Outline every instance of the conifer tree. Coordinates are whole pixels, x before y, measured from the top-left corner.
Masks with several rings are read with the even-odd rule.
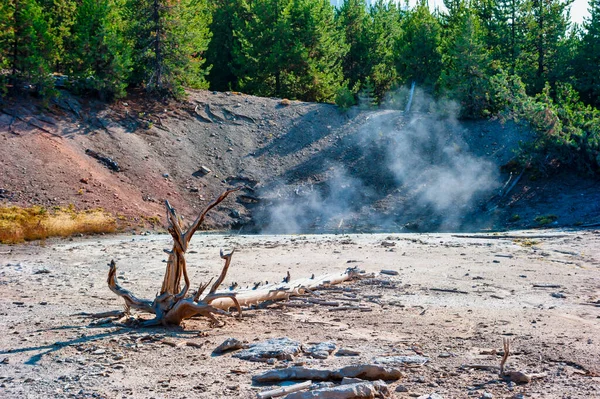
[[[237,77],[235,71],[240,68],[234,65],[234,48],[239,45],[235,36],[234,31],[238,23],[238,18],[244,18],[242,14],[243,8],[240,0],[215,0],[210,3],[212,18],[210,26],[212,37],[206,53],[207,64],[211,66],[208,78],[211,89],[220,91],[224,91],[232,89],[237,89]]]
[[[461,109],[460,113],[462,117],[477,118],[484,116],[488,106],[488,93],[490,69],[490,59],[482,41],[482,33],[478,18],[474,13],[469,12],[462,15],[462,20],[459,24],[457,34],[453,44],[449,48],[448,60],[441,78],[441,85],[443,89],[451,98],[460,102]]]
[[[9,79],[13,88],[21,88],[23,84],[34,85],[37,92],[44,96],[53,90],[53,81],[51,77],[52,67],[52,44],[54,40],[51,33],[50,27],[41,7],[36,0],[9,0],[3,4],[2,11],[6,18],[3,22],[2,44],[4,52],[4,65],[8,68]]]
[[[184,95],[184,87],[197,88],[207,88],[205,77],[207,70],[204,66],[205,62],[205,54],[210,38],[208,27],[210,22],[210,13],[207,6],[207,0],[182,0],[178,1],[162,0],[128,0],[128,19],[130,23],[128,33],[133,40],[133,51],[134,69],[129,82],[135,85],[142,85],[148,92],[163,96],[170,95],[178,97]]]
[[[402,32],[400,26],[400,22],[403,15],[395,3],[382,0],[378,0],[370,9],[371,24],[370,31],[370,43],[368,53],[370,58],[371,70],[369,75],[374,87],[375,96],[379,102],[398,80],[398,76],[396,68],[397,59],[394,50],[401,37]]]
[[[574,0],[527,0],[527,32],[524,38],[525,51],[521,53],[517,64],[517,72],[528,86],[529,92],[538,93],[544,88],[546,82],[554,83],[554,78],[557,74],[558,63],[561,46],[565,45],[569,26],[569,8]]]
[[[251,17],[241,21],[236,33],[240,45],[235,51],[239,87],[257,95],[296,98],[308,101],[328,101],[333,99],[343,80],[341,60],[346,51],[340,32],[334,19],[333,8],[327,0],[266,0],[258,2],[244,0],[242,11]]]
[[[366,0],[345,0],[342,5],[336,12],[336,18],[340,27],[343,31],[345,43],[349,46],[348,50],[343,59],[343,64],[344,77],[348,82],[348,86],[352,88],[359,84],[364,83],[365,79],[370,75],[372,66],[370,56],[372,40],[370,29],[370,18],[367,12]]]
[[[62,64],[64,59],[71,50],[68,45],[71,39],[71,29],[76,17],[76,8],[79,6],[75,0],[38,0],[43,11],[44,17],[48,23],[48,29],[51,37],[50,52],[50,61],[53,71],[59,73],[63,72]]]
[[[68,46],[70,51],[65,57],[67,71],[76,88],[85,91],[91,90],[98,93],[101,98],[107,99],[124,96],[132,65],[131,52],[131,43],[126,34],[126,23],[124,19],[125,4],[123,0],[81,0],[72,28],[72,32]]]
[[[402,29],[402,36],[398,43],[397,51],[398,57],[398,61],[397,68],[399,76],[406,82],[414,81],[425,86],[433,87],[439,78],[442,66],[442,54],[440,49],[441,39],[441,28],[439,22],[431,13],[425,0],[421,0],[407,15],[403,20],[401,25]]]
[[[578,50],[575,67],[577,81],[577,85],[583,99],[587,102],[597,107],[600,107],[600,0],[590,0],[589,5],[589,11],[590,15],[585,20],[583,26],[584,31],[582,37]]]

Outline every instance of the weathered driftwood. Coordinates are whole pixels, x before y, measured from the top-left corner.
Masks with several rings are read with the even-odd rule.
[[[378,380],[396,380],[402,377],[402,373],[398,368],[369,364],[363,364],[361,365],[353,365],[334,370],[328,369],[320,369],[308,368],[299,366],[282,369],[271,370],[253,377],[253,380],[260,383],[285,381],[290,380],[311,380],[320,381],[341,380],[345,377],[352,378],[358,378],[371,381]]]
[[[352,384],[339,385],[337,386],[318,389],[302,392],[298,392],[287,395],[284,399],[333,399],[374,398],[387,398],[392,396],[385,382],[381,381],[377,381],[369,382],[365,381]]]
[[[107,280],[110,290],[124,299],[127,313],[131,308],[144,312],[155,314],[155,318],[141,323],[142,326],[174,324],[178,325],[183,320],[199,315],[208,317],[215,326],[220,324],[213,314],[231,315],[230,313],[218,307],[212,306],[212,302],[222,298],[228,298],[237,309],[240,318],[242,313],[240,305],[236,302],[235,293],[217,293],[216,291],[225,278],[230,264],[233,252],[225,254],[221,250],[221,258],[225,260],[225,264],[218,279],[212,286],[208,294],[200,298],[212,280],[205,284],[201,284],[198,290],[194,296],[188,296],[190,285],[185,258],[185,253],[192,237],[204,220],[207,213],[226,198],[231,193],[240,190],[236,188],[223,193],[204,210],[185,232],[182,227],[180,220],[174,208],[166,201],[168,229],[174,240],[172,250],[166,251],[169,255],[160,293],[153,301],[138,298],[132,293],[119,285],[116,278],[116,262],[111,261]],[[183,278],[183,289],[181,286]]]
[[[233,251],[226,253],[221,252],[221,258],[225,260],[225,264],[219,276],[206,295],[201,297],[212,281],[200,285],[195,295],[188,295],[190,286],[185,255],[192,237],[204,220],[207,213],[226,198],[230,194],[241,189],[237,188],[223,192],[217,199],[207,206],[185,232],[174,208],[166,201],[168,229],[173,238],[173,249],[166,251],[169,255],[160,293],[152,301],[136,297],[133,293],[119,285],[116,276],[117,270],[115,262],[111,261],[107,280],[109,288],[125,301],[125,314],[133,309],[143,312],[154,314],[156,318],[141,323],[141,326],[166,325],[171,324],[178,325],[185,319],[197,316],[209,317],[213,325],[223,325],[215,318],[216,314],[231,316],[230,309],[235,308],[240,319],[242,314],[242,306],[248,306],[270,301],[288,299],[292,296],[305,295],[314,289],[340,283],[362,275],[358,268],[348,269],[342,273],[335,273],[317,277],[299,279],[291,281],[289,273],[283,283],[266,285],[259,288],[239,291],[217,291],[225,278],[231,262]]]
[[[257,399],[265,399],[282,396],[288,394],[300,391],[307,389],[312,385],[312,381],[309,380],[304,382],[288,386],[281,387],[276,389],[265,391],[257,393]]]

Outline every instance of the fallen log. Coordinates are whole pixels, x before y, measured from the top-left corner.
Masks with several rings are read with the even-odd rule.
[[[256,394],[258,399],[265,399],[282,396],[288,394],[303,390],[308,388],[312,385],[312,381],[309,380],[304,382],[271,390],[261,392]]]
[[[361,364],[348,366],[338,369],[320,369],[308,368],[301,366],[290,367],[283,369],[270,370],[264,373],[254,376],[253,380],[258,383],[277,382],[291,380],[301,380],[332,381],[341,380],[345,377],[352,378],[358,378],[371,381],[380,380],[399,380],[402,376],[402,372],[397,368],[390,367],[371,364]]]
[[[381,381],[375,381],[373,382],[361,382],[317,389],[303,392],[298,392],[287,395],[285,399],[342,399],[365,398],[388,398],[392,396],[385,382]]]
[[[120,286],[116,278],[117,269],[115,261],[110,261],[107,282],[110,290],[124,299],[126,315],[132,309],[156,315],[154,319],[142,322],[139,326],[169,325],[179,325],[183,320],[198,316],[209,317],[212,326],[221,326],[225,324],[216,320],[215,315],[233,315],[228,311],[234,307],[240,319],[242,314],[242,305],[246,307],[262,303],[288,299],[293,296],[307,295],[313,291],[356,278],[365,276],[364,272],[356,268],[349,268],[341,273],[332,273],[321,276],[291,280],[289,274],[283,282],[239,291],[226,290],[218,290],[226,277],[234,251],[225,254],[221,249],[221,258],[226,261],[221,273],[206,295],[202,296],[212,280],[200,285],[195,294],[188,295],[190,284],[185,257],[191,238],[204,220],[207,213],[226,198],[230,194],[243,188],[240,187],[223,192],[217,199],[207,206],[186,231],[182,226],[180,217],[166,200],[168,230],[173,238],[173,248],[166,251],[169,255],[161,289],[153,301],[139,298],[130,291]],[[331,304],[317,301],[320,305]],[[232,290],[238,285],[234,283]]]

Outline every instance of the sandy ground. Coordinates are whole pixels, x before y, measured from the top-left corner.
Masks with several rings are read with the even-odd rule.
[[[423,367],[404,367],[404,377],[390,385],[399,399],[437,393],[444,398],[481,397],[486,391],[494,398],[600,398],[600,231],[517,231],[507,235],[456,236],[448,234],[277,236],[196,235],[188,257],[193,285],[217,275],[220,269],[219,248],[237,248],[225,286],[235,281],[242,287],[259,280],[280,281],[289,270],[292,278],[358,266],[373,273],[387,268],[400,273],[346,285],[367,310],[330,311],[326,306],[299,308],[277,304],[246,312],[242,320],[226,318],[223,328],[210,328],[206,319],[188,320],[182,328],[130,329],[109,324],[97,326],[76,313],[120,310],[123,302],[108,290],[105,281],[109,259],[116,259],[122,285],[143,297],[151,298],[159,290],[166,257],[162,250],[171,246],[170,235],[101,237],[50,241],[40,245],[0,246],[0,398],[187,398],[252,397],[269,386],[252,386],[251,377],[259,372],[296,363],[324,367],[371,362],[375,356],[422,354],[430,359]],[[252,342],[274,337],[290,337],[304,343],[334,341],[338,348],[352,348],[361,352],[358,357],[331,356],[323,361],[300,355],[293,362],[254,363],[234,358],[229,354],[214,356],[212,350],[229,336]],[[503,338],[511,338],[513,353],[508,362],[508,369],[547,374],[545,378],[520,386],[500,380],[494,372],[461,367],[470,364],[499,364]],[[326,297],[343,302],[344,293],[327,293]],[[192,342],[197,346],[170,346],[164,340],[172,344]],[[548,283],[559,288],[537,288]]]

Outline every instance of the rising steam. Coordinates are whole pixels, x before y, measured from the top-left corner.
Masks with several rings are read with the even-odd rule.
[[[320,156],[306,162],[298,168],[300,172],[295,180],[273,184],[262,194],[279,193],[259,213],[259,219],[268,221],[261,231],[267,233],[300,233],[320,231],[401,231],[410,228],[422,231],[467,229],[472,227],[470,214],[474,214],[480,204],[490,197],[499,184],[497,169],[492,162],[474,155],[467,145],[464,135],[472,133],[462,127],[456,117],[457,106],[451,102],[435,102],[422,93],[416,93],[412,112],[407,115],[400,111],[384,109],[359,114],[354,120],[360,123],[358,128],[350,128],[334,147],[322,150]],[[406,93],[396,93],[389,102],[406,97]]]

